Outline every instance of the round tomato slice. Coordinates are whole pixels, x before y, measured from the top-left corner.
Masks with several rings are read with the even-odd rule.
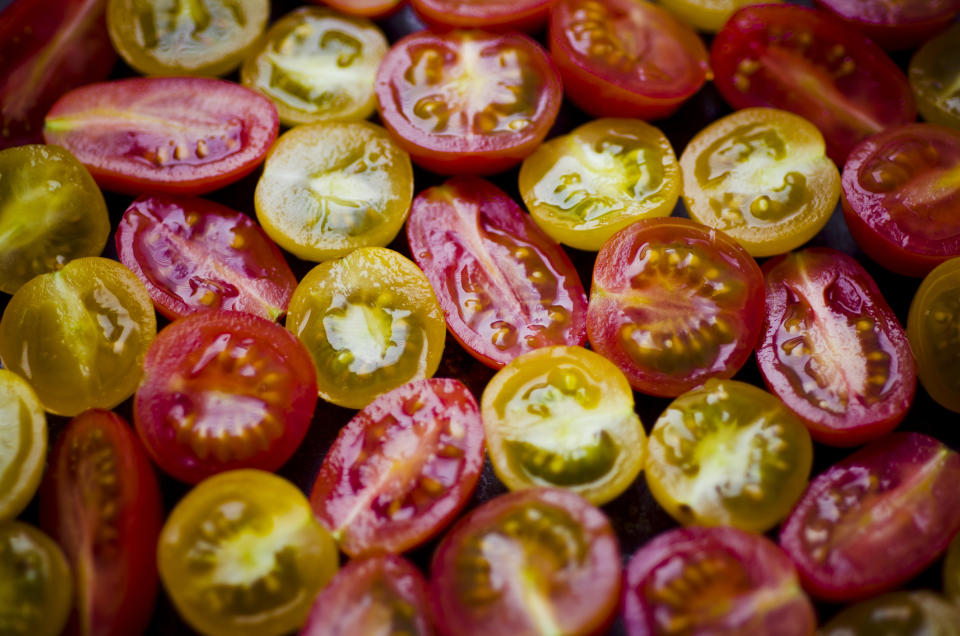
[[[522,163],[519,176],[519,189],[534,221],[555,240],[579,249],[596,251],[616,232],[638,219],[670,216],[678,199],[681,187],[681,175],[674,151],[667,137],[658,129],[639,120],[607,118],[593,121],[580,126],[567,135],[554,138],[542,145]]]
[[[727,527],[711,528],[691,527],[671,530],[658,536],[641,548],[631,559],[627,567],[623,595],[624,620],[628,636],[649,636],[663,634],[751,634],[757,636],[810,636],[816,628],[814,609],[799,584],[796,570],[790,560],[774,543],[762,536]]]
[[[955,636],[960,628],[960,609],[938,594],[924,590],[908,592],[895,592],[859,603],[842,611],[818,630],[818,636],[841,636],[879,634],[928,635]]]
[[[534,40],[520,34],[495,35],[479,31],[453,31],[443,35],[422,31],[407,36],[394,44],[378,70],[376,89],[381,119],[419,166],[440,174],[491,174],[511,167],[534,151],[549,131],[558,113],[562,97],[562,87],[554,66],[546,52]]]
[[[411,636],[432,636],[434,632],[431,622],[427,582],[414,565],[399,556],[384,554],[350,561],[317,596],[308,620],[298,636],[334,636],[388,634]]]
[[[413,173],[409,156],[390,137],[384,128],[368,122],[329,122],[296,127],[281,136],[271,149],[256,188],[254,201],[258,219],[269,236],[285,249],[305,260],[322,261],[344,256],[358,247],[385,246],[393,240],[405,221],[413,196]]]
[[[941,263],[960,254],[960,219],[956,212],[960,199],[960,131],[929,124],[909,124],[871,137],[855,148],[844,167],[842,178],[842,202],[844,214],[850,232],[859,245],[874,261],[895,272],[911,276],[923,276]]]
[[[241,311],[273,320],[284,314],[297,282],[282,254],[260,227],[246,215],[211,201],[159,195],[141,197],[128,208],[120,222],[115,237],[119,259],[143,281],[157,309],[170,320],[210,308]]]
[[[144,361],[144,379],[136,393],[133,411],[137,429],[151,457],[165,472],[185,482],[196,483],[213,474],[239,468],[257,468],[274,472],[294,453],[309,428],[317,398],[315,375],[309,351],[290,333],[275,323],[250,314],[217,310],[195,314],[173,322],[159,333]]]
[[[685,148],[680,160],[683,177],[683,199],[691,218],[712,227],[722,230],[738,242],[753,256],[760,257],[784,253],[805,243],[820,231],[834,212],[840,195],[840,175],[836,166],[826,155],[823,136],[815,126],[803,118],[781,110],[762,108],[748,108],[719,119],[698,133]]]
[[[902,50],[914,48],[950,25],[960,11],[960,0],[815,0],[816,4],[856,29],[887,50]]]
[[[658,0],[660,4],[676,16],[698,30],[714,33],[722,28],[728,19],[740,8],[755,4],[769,4],[782,1],[780,0],[725,0]]]
[[[145,191],[190,195],[204,194],[239,180],[257,167],[276,138],[279,124],[276,109],[268,99],[251,90],[233,83],[214,79],[183,77],[159,77],[126,79],[84,86],[68,93],[52,107],[45,120],[44,137],[47,143],[65,147],[85,165],[103,188],[137,196]]]
[[[960,23],[929,40],[917,50],[910,62],[908,73],[908,79],[916,100],[921,116],[929,122],[954,128],[960,128]]]
[[[910,306],[907,323],[907,334],[912,352],[916,359],[918,374],[923,386],[931,397],[942,406],[955,412],[960,412],[960,366],[957,359],[960,354],[960,264],[960,258],[954,258],[938,266],[925,278],[915,294]]]
[[[538,30],[545,22],[554,0],[412,0],[412,5],[422,19],[434,30],[441,30],[445,28],[462,29],[483,29],[496,32],[527,31],[532,32]]]
[[[917,574],[941,555],[960,528],[960,492],[956,488],[960,475],[960,455],[931,437],[915,433],[895,433],[870,444],[816,477],[781,528],[779,543],[796,563],[804,587],[812,595],[825,600],[840,602],[862,599],[893,588]]]
[[[345,14],[369,17],[382,17],[397,9],[404,4],[404,0],[309,0],[315,3],[324,3]]]
[[[684,218],[639,220],[613,236],[599,252],[594,270],[587,320],[588,337],[595,351],[613,361],[625,374],[635,390],[652,395],[675,397],[712,377],[731,378],[748,359],[759,337],[764,303],[763,275],[753,258],[727,235]]]
[[[303,626],[317,593],[334,577],[338,567],[336,546],[330,535],[315,519],[306,498],[295,485],[278,476],[256,470],[234,470],[210,477],[190,491],[174,508],[162,529],[157,554],[160,576],[166,590],[181,616],[195,629],[208,636],[280,636]]]
[[[851,256],[828,248],[812,248],[767,261],[764,266],[766,277],[766,304],[762,339],[757,349],[757,361],[767,386],[792,411],[805,422],[817,442],[840,446],[858,445],[885,435],[898,425],[906,414],[913,400],[916,383],[916,366],[906,334],[872,278]]]
[[[713,40],[710,61],[716,76],[715,84],[727,102],[736,109],[758,106],[780,108],[800,115],[819,127],[826,141],[828,156],[841,165],[854,146],[865,137],[916,119],[916,107],[905,75],[879,47],[857,31],[822,12],[800,6],[784,4],[745,7],[732,16]]]
[[[651,119],[667,117],[685,100],[695,94],[711,75],[705,45],[696,33],[666,10],[646,1],[628,0],[557,0],[550,13],[549,38],[550,51],[560,72],[568,98],[581,109],[597,117],[632,117]]]
[[[461,636],[500,634],[523,636],[550,634],[578,636],[601,633],[613,618],[621,585],[620,554],[612,527],[602,512],[572,492],[549,488],[537,488],[503,495],[490,500],[462,519],[437,547],[431,566],[431,600],[442,633]]]
[[[574,265],[564,251],[538,228],[515,202],[493,184],[478,178],[459,177],[420,193],[414,203],[407,227],[407,235],[413,257],[429,279],[443,309],[450,332],[469,353],[485,364],[498,369],[523,353],[540,347],[559,344],[580,345],[586,343],[586,320],[587,298]]]
[[[7,521],[0,524],[0,632],[7,636],[58,636],[62,632],[70,612],[73,587],[73,576],[61,549],[53,540],[36,528],[21,522]]]
[[[62,432],[51,454],[50,466],[40,491],[41,526],[63,547],[74,572],[78,573],[76,584],[76,624],[79,633],[106,636],[123,636],[143,633],[151,618],[157,587],[156,547],[163,515],[158,484],[148,457],[132,429],[122,418],[108,411],[90,410],[73,419]]]
[[[30,385],[18,375],[6,369],[0,369],[0,459],[0,522],[16,517],[27,505],[35,493],[43,475],[47,449],[47,425],[42,406]],[[2,608],[0,608],[0,626],[2,626]]]
[[[363,408],[379,395],[413,380],[432,376],[439,366],[443,351],[446,331],[443,314],[428,280],[416,265],[395,251],[377,247],[357,249],[341,259],[324,263],[312,269],[296,288],[289,308],[286,325],[308,347],[316,366],[319,394],[325,400],[350,408]]]
[[[944,592],[948,598],[956,604],[960,605],[960,533],[958,533],[950,544],[944,564],[943,577],[943,586]]]

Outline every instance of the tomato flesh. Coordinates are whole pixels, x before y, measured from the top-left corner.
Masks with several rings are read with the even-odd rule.
[[[0,522],[0,632],[7,636],[57,636],[61,634],[70,612],[74,578],[59,546],[47,535],[30,525],[16,521]]]
[[[917,50],[910,62],[908,76],[922,118],[928,122],[954,128],[960,128],[960,24],[956,24],[939,35],[929,40]]]
[[[39,485],[43,474],[47,450],[47,425],[42,406],[30,385],[20,376],[6,369],[0,369],[0,459],[0,522],[15,518],[28,505]]]
[[[432,30],[455,29],[482,29],[495,32],[525,31],[534,32],[542,27],[555,0],[413,0],[412,4],[418,14]]]
[[[847,636],[851,634],[902,634],[907,635],[940,634],[944,636],[954,636],[960,625],[960,609],[938,594],[928,591],[921,590],[909,592],[895,592],[856,604],[842,611],[823,626],[817,633],[826,636]]]

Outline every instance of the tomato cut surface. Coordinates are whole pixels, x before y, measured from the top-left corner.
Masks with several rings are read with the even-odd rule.
[[[468,29],[482,29],[499,32],[522,31],[535,31],[544,24],[554,0],[413,0],[412,5],[423,20],[434,30],[441,30],[445,28]]]
[[[921,115],[927,122],[960,129],[960,24],[956,24],[939,35],[929,40],[917,50],[910,62],[908,73],[908,79],[916,100]]]
[[[125,636],[144,632],[151,618],[157,587],[156,545],[162,523],[160,492],[152,466],[142,446],[128,423],[110,411],[90,410],[71,420],[58,439],[50,458],[50,467],[40,491],[41,525],[63,548],[74,572],[77,572],[74,628],[81,635]]]
[[[960,0],[815,0],[816,4],[828,11],[844,22],[860,31],[884,48],[890,50],[903,50],[913,48],[948,26],[960,12]]]
[[[862,599],[893,588],[917,574],[941,555],[960,528],[960,494],[955,487],[960,477],[960,455],[931,437],[915,433],[896,433],[874,442],[833,466],[813,480],[806,492],[781,528],[779,542],[796,564],[805,589],[815,597],[836,602]]]
[[[215,473],[246,467],[275,471],[293,454],[309,428],[317,398],[315,376],[309,352],[291,333],[268,320],[240,312],[208,311],[177,320],[159,332],[144,361],[144,379],[136,393],[134,412],[137,429],[151,457],[163,470],[180,480],[195,483]]]
[[[0,369],[0,450],[0,522],[16,517],[30,502],[41,480],[47,453],[47,425],[42,406],[30,385],[18,375],[6,369]],[[0,608],[0,626],[2,626],[2,608]]]
[[[654,395],[674,397],[712,377],[731,378],[747,360],[759,336],[764,302],[763,278],[758,266],[746,251],[725,234],[684,218],[639,220],[613,236],[600,251],[595,265],[587,321],[589,341],[596,351],[614,362],[625,374],[635,390]]]
[[[960,302],[960,258],[954,258],[939,265],[925,278],[917,290],[910,307],[907,324],[907,334],[911,349],[916,359],[918,374],[921,382],[929,395],[943,407],[955,412],[960,412],[960,366],[957,362],[960,351]]]
[[[899,634],[917,636],[926,634],[948,636],[954,636],[960,632],[960,609],[938,594],[928,591],[921,590],[909,592],[895,592],[859,603],[844,610],[824,625],[817,633],[826,636],[848,636],[852,634]]]
[[[159,77],[126,79],[84,86],[67,93],[52,107],[45,120],[44,137],[47,143],[65,147],[85,165],[103,188],[138,196],[147,191],[177,194],[201,194],[213,191],[245,176],[259,164],[276,137],[279,125],[276,109],[268,99],[247,88],[222,80],[182,77]]]
[[[413,256],[436,292],[451,333],[472,355],[485,364],[498,368],[524,353],[540,347],[559,344],[580,345],[585,344],[587,298],[574,265],[564,251],[538,228],[517,204],[495,185],[477,178],[459,177],[420,193],[414,203],[407,227],[407,235]]]
[[[688,24],[701,31],[714,32],[718,31],[735,12],[742,7],[757,4],[771,4],[781,1],[753,0],[658,0],[660,4]]]
[[[73,576],[61,549],[50,537],[32,526],[21,522],[8,521],[0,523],[0,632],[7,636],[58,636],[62,632],[70,611],[73,586]]]
[[[882,436],[896,427],[906,414],[913,400],[916,383],[916,366],[906,334],[871,277],[852,257],[828,248],[812,248],[767,261],[765,265],[767,291],[762,340],[757,349],[757,361],[767,386],[806,424],[817,441],[840,446],[858,445]]]

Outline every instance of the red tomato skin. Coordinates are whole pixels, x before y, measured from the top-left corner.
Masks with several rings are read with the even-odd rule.
[[[201,199],[158,195],[148,195],[139,198],[127,209],[118,226],[115,239],[119,260],[143,281],[158,311],[171,320],[197,312],[216,308],[249,313],[273,320],[285,313],[297,281],[282,253],[259,226],[247,216],[217,203]],[[216,300],[206,304],[201,299],[205,291],[216,294]]]
[[[814,479],[781,528],[778,542],[795,563],[804,588],[814,597],[831,602],[849,602],[866,598],[897,587],[917,574],[939,557],[960,528],[960,455],[933,438],[917,433],[894,433],[865,446]],[[842,550],[828,547],[819,561],[812,555],[806,536],[828,534],[830,522],[825,517],[841,518],[853,514],[852,527],[843,538],[849,542]],[[912,487],[912,492],[898,494],[897,489]],[[864,507],[863,498],[873,496],[873,500]]]
[[[214,474],[234,469],[249,468],[275,472],[296,450],[309,428],[318,397],[315,368],[308,350],[292,333],[275,323],[251,314],[213,309],[178,319],[159,332],[144,360],[144,377],[134,397],[134,418],[137,430],[151,458],[164,471],[180,481],[195,484]],[[237,349],[265,352],[273,369],[244,372],[242,360],[237,361]],[[191,393],[191,382],[198,382],[196,392],[213,391],[212,415],[187,410],[195,405],[206,406],[204,400]],[[263,403],[264,416],[270,423],[244,421],[242,417],[254,400]],[[229,364],[240,369],[213,368],[216,386],[203,386],[201,375],[214,364]],[[197,438],[206,439],[206,450],[201,454],[196,449]],[[225,430],[228,436],[224,441],[217,433]],[[179,409],[184,415],[175,421],[174,415]],[[267,379],[267,373],[280,377]],[[268,399],[280,402],[270,406]]]
[[[40,524],[62,547],[78,579],[74,610],[65,633],[86,636],[127,636],[144,632],[152,615],[158,585],[156,546],[163,519],[160,491],[154,470],[141,443],[128,423],[109,410],[89,410],[72,419],[61,434],[50,455],[49,466],[39,493]],[[112,506],[113,516],[107,519],[106,508]]]
[[[771,259],[763,265],[766,281],[766,308],[761,339],[756,351],[757,362],[767,388],[805,423],[816,441],[833,446],[857,446],[878,438],[893,430],[903,419],[912,403],[916,388],[917,369],[906,334],[876,283],[857,261],[842,252],[827,248],[811,248]],[[851,338],[859,338],[856,321],[865,316],[873,322],[877,350],[887,354],[890,366],[887,372],[890,378],[880,394],[871,397],[863,394],[862,387],[848,387],[848,402],[841,415],[816,405],[798,393],[795,384],[803,381],[798,373],[786,369],[806,363],[791,361],[792,356],[783,352],[778,339],[786,336],[784,324],[792,305],[792,299],[805,291],[832,314],[819,317],[825,321],[837,316]],[[870,375],[871,368],[864,357],[846,355],[835,364],[864,365],[863,377]]]
[[[789,4],[747,6],[737,11],[717,34],[712,44],[710,58],[717,88],[726,101],[736,109],[758,106],[784,109],[805,117],[819,127],[825,138],[828,156],[841,166],[855,145],[868,136],[915,119],[917,112],[913,96],[905,75],[876,44],[857,31],[831,18],[821,11]],[[838,93],[840,113],[832,113],[815,94],[825,82]],[[813,62],[802,54],[799,42],[810,36],[824,46],[816,47]],[[742,60],[766,59],[752,75],[740,74]],[[850,61],[852,70],[838,79],[833,76],[840,71],[829,66],[843,63],[846,58]],[[828,60],[830,50],[838,44],[849,56]],[[750,87],[742,91],[736,85],[745,79]],[[776,44],[770,43],[774,29],[780,33]],[[799,72],[803,75],[799,80],[793,79]]]
[[[895,2],[880,0],[865,3],[861,0],[814,0],[817,5],[851,27],[861,32],[886,50],[904,50],[914,48],[949,26],[960,10],[960,0],[911,0]]]
[[[186,195],[206,194],[241,179],[260,165],[278,133],[279,119],[275,106],[265,97],[245,87],[223,80],[199,77],[141,77],[86,85],[68,92],[55,103],[47,115],[44,133],[46,143],[65,147],[85,165],[100,186],[107,190],[139,197],[146,192]],[[189,129],[182,147],[169,138],[169,130],[177,126],[188,128],[195,121],[209,129],[211,117],[220,127],[219,134],[211,133],[208,140],[189,137]],[[119,112],[106,125],[102,122],[74,125],[59,123],[72,118],[81,118],[99,109]],[[126,111],[134,114],[134,122],[123,126]],[[155,121],[159,114],[152,109],[160,110],[170,121]]]
[[[0,22],[0,114],[0,149],[43,142],[43,118],[56,100],[66,92],[78,86],[103,80],[110,74],[117,57],[108,36],[105,19],[106,0],[17,0],[2,11]]]
[[[455,379],[429,378],[411,382],[379,396],[344,426],[325,457],[309,497],[316,516],[333,534],[343,551],[355,558],[379,552],[403,552],[429,539],[453,520],[473,493],[482,470],[484,454],[484,431],[477,402],[465,385]],[[377,484],[384,471],[397,471],[390,482]],[[438,484],[444,491],[437,496],[427,492],[433,484]],[[394,501],[402,502],[392,517],[389,508]],[[403,465],[403,460],[422,461],[420,466]],[[404,470],[408,468],[419,468],[412,476]],[[392,485],[396,492],[380,492]],[[371,480],[380,490],[370,491]],[[427,478],[433,483],[424,487]]]
[[[405,0],[308,0],[314,4],[329,6],[345,14],[371,18],[384,18],[399,10],[405,4]]]
[[[586,341],[587,297],[574,265],[564,250],[540,229],[520,207],[501,190],[487,181],[472,177],[455,177],[440,187],[423,191],[414,201],[407,224],[407,234],[412,256],[431,282],[445,315],[450,333],[476,359],[493,368],[500,368],[518,356],[539,347],[561,344],[582,346]],[[478,291],[500,295],[502,302],[498,312],[479,329],[472,327],[458,298],[474,296]],[[512,346],[498,347],[493,341],[499,329],[508,329],[517,335]],[[537,285],[533,273],[555,278],[555,284]],[[526,249],[530,263],[524,263],[512,253],[518,249]],[[542,301],[552,288],[557,298],[547,307]],[[558,321],[555,313],[563,313]]]
[[[557,0],[517,0],[511,3],[503,1],[490,3],[479,0],[463,2],[456,0],[412,0],[412,4],[417,14],[430,30],[437,32],[452,29],[464,29],[479,28],[495,33],[524,32],[533,33],[537,31],[545,24],[551,7]]]

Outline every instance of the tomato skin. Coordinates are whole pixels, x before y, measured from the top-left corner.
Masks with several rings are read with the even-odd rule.
[[[941,555],[960,528],[960,495],[956,488],[960,475],[960,455],[931,437],[915,433],[894,433],[861,449],[815,478],[781,528],[778,542],[795,563],[805,589],[817,598],[833,602],[845,602],[862,599],[894,588],[918,573]]]
[[[420,17],[432,31],[441,31],[447,29],[484,29],[492,32],[503,33],[516,31],[535,32],[545,23],[554,0],[412,0],[412,5]]]
[[[113,412],[91,409],[72,419],[55,443],[50,459],[50,467],[40,490],[40,525],[62,546],[74,571],[85,574],[77,578],[75,611],[70,632],[86,636],[123,636],[142,633],[150,621],[157,588],[156,545],[163,519],[159,487],[147,455],[129,424]]]
[[[261,162],[278,133],[279,123],[276,109],[268,99],[249,89],[227,81],[195,77],[155,77],[116,80],[77,88],[60,98],[47,114],[44,129],[45,143],[66,147],[81,161],[104,189],[137,196],[147,192],[188,195],[205,194],[234,182],[253,171]],[[172,135],[169,130],[186,129],[181,136]]]
[[[864,601],[843,610],[823,626],[818,633],[824,636],[847,636],[859,634],[899,634],[905,636],[956,636],[960,631],[960,608],[934,592],[924,590],[894,592]]]
[[[931,123],[960,129],[960,97],[953,87],[960,76],[960,24],[955,24],[942,33],[923,44],[911,58],[908,70],[908,79],[917,102],[921,117]]]
[[[914,48],[950,25],[960,10],[960,0],[901,0],[893,2],[886,0],[814,0],[817,5],[848,25],[856,29],[887,50],[902,50]]]
[[[7,369],[0,369],[0,442],[0,513],[0,523],[16,517],[30,502],[40,483],[44,471],[48,441],[47,423],[43,408],[35,392],[21,376]]]
[[[792,411],[806,423],[814,439],[821,443],[838,446],[854,446],[879,438],[894,429],[905,416],[912,403],[916,386],[916,365],[906,334],[873,279],[852,257],[830,248],[811,248],[767,261],[763,266],[766,277],[766,309],[761,343],[757,347],[757,361],[767,386]],[[808,383],[818,388],[807,390]]]
[[[402,7],[406,0],[309,0],[315,4],[325,4],[345,14],[365,17],[376,18],[384,17]]]

